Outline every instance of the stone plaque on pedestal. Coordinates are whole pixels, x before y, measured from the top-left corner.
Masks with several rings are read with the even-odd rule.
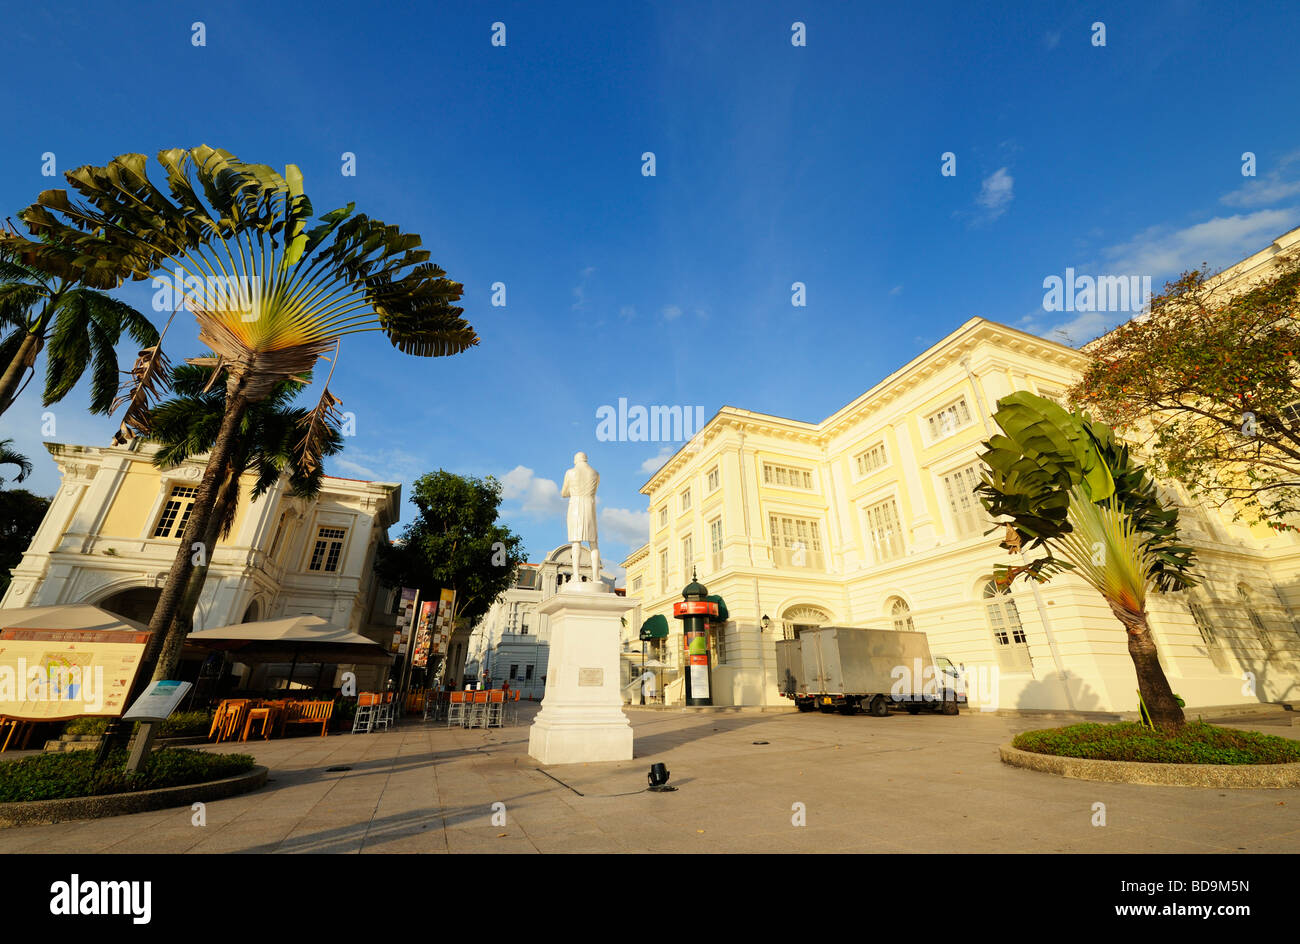
[[[620,618],[638,602],[612,593],[567,588],[539,605],[537,613],[549,616],[551,637],[545,691],[541,709],[532,724],[529,739],[529,755],[545,765],[626,760],[633,758],[633,731],[623,710],[619,681]]]

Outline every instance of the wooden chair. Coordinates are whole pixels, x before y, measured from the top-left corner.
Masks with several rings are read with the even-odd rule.
[[[236,699],[223,702],[224,713],[217,731],[217,742],[235,739],[240,731],[245,719],[246,714],[253,702],[247,699]]]
[[[17,734],[19,738],[16,748],[21,749],[26,747],[34,724],[25,720],[6,717],[0,717],[0,730],[5,734],[3,743],[0,747],[0,753],[4,752],[8,747],[12,738]]]
[[[289,724],[319,724],[321,728],[321,737],[326,736],[328,724],[331,717],[334,705],[334,701],[298,701],[296,702],[287,702],[284,708],[282,726]]]

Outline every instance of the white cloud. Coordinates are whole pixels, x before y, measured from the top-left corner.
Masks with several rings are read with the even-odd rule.
[[[889,292],[889,296],[896,296],[902,293],[904,285],[900,284],[893,287]]]
[[[995,219],[1003,214],[1014,197],[1014,179],[1004,166],[983,180],[980,193],[975,201],[987,211],[983,217],[987,220]]]
[[[579,274],[580,280],[578,284],[574,286],[573,291],[575,300],[571,310],[578,311],[584,310],[586,305],[585,292],[587,282],[596,271],[595,266],[587,266],[581,270]]]
[[[681,316],[682,310],[678,305],[666,305],[661,311],[662,316],[667,320],[674,320]]]
[[[1061,31],[1050,31],[1044,35],[1043,40],[1047,49],[1055,49],[1060,43],[1062,36]]]
[[[633,320],[636,316],[636,310],[634,306],[628,305],[623,305],[619,311],[619,316],[623,319],[628,321]]]
[[[662,467],[665,462],[674,454],[674,450],[668,447],[663,447],[658,454],[643,461],[640,467],[640,472],[648,474],[652,474]]]
[[[1300,193],[1300,180],[1296,179],[1288,180],[1289,173],[1284,173],[1291,165],[1300,162],[1300,151],[1295,151],[1282,157],[1272,169],[1263,177],[1247,178],[1241,187],[1222,196],[1219,201],[1225,205],[1242,208],[1258,207],[1279,202]]]
[[[603,543],[605,538],[634,547],[638,547],[647,541],[649,533],[649,511],[618,508],[601,508],[598,515],[598,529]]]
[[[340,477],[348,477],[373,481],[380,478],[379,474],[370,468],[346,458],[340,456],[327,459],[332,471],[340,472]]]
[[[1180,229],[1159,225],[1150,227],[1129,240],[1103,250],[1109,272],[1151,276],[1154,283],[1209,262],[1212,269],[1230,265],[1262,249],[1277,236],[1293,227],[1300,218],[1300,208],[1293,208],[1265,210],[1225,217],[1218,217]],[[1158,292],[1159,286],[1152,286]]]
[[[501,477],[503,500],[508,501],[519,501],[523,512],[540,517],[550,517],[564,514],[567,507],[565,500],[560,497],[558,485],[554,480],[536,477],[533,470],[520,465]]]

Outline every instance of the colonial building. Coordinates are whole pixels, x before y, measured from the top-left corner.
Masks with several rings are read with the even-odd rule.
[[[372,577],[376,548],[400,513],[400,485],[326,477],[317,497],[308,501],[291,495],[284,479],[258,501],[250,500],[252,483],[246,476],[230,537],[215,544],[206,583],[195,614],[195,629],[312,613],[389,645],[395,624],[393,592]],[[189,462],[169,471],[160,471],[151,463],[156,447],[137,441],[124,446],[97,447],[49,443],[48,448],[62,475],[61,484],[0,605],[5,608],[89,602],[147,623],[169,572],[203,472],[202,462]],[[365,666],[356,668],[361,686],[378,683],[378,670]]]
[[[1017,581],[1010,592],[998,593],[991,579],[995,563],[1010,562],[972,490],[980,479],[979,444],[997,431],[992,416],[999,398],[1020,389],[1060,401],[1087,358],[1083,352],[976,317],[826,419],[810,422],[724,407],[641,488],[649,504],[650,540],[626,558],[628,596],[641,601],[628,620],[638,626],[655,615],[667,616],[671,634],[664,652],[667,703],[681,702],[681,634],[670,610],[695,568],[711,593],[722,597],[731,616],[710,638],[713,705],[790,704],[777,693],[774,644],[809,625],[836,624],[924,631],[933,651],[997,681],[992,697],[1001,709],[1136,710],[1136,680],[1122,628],[1098,594],[1078,579],[1063,575],[1042,586]],[[1194,592],[1154,596],[1148,605],[1159,651],[1174,690],[1190,707],[1297,699],[1300,688],[1300,537],[1245,525],[1195,503],[1173,484],[1161,493],[1182,506],[1184,538],[1196,548],[1203,583]]]
[[[523,563],[516,571],[514,585],[502,593],[476,625],[470,635],[469,650],[464,672],[466,681],[482,681],[486,687],[500,687],[503,681],[523,692],[524,697],[541,698],[544,691],[550,639],[549,617],[536,614],[538,605],[555,594],[573,579],[572,546],[566,543],[550,552],[542,563]],[[590,550],[583,546],[580,551],[582,571],[589,576],[591,568]],[[615,576],[602,572],[602,582],[609,591],[614,591]]]

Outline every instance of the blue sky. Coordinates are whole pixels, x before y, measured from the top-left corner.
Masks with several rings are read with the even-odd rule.
[[[615,563],[646,538],[645,499],[638,492],[662,451],[661,444],[596,441],[596,411],[605,404],[733,406],[818,421],[976,314],[1082,344],[1126,315],[1043,311],[1043,278],[1075,271],[1168,278],[1203,261],[1227,266],[1300,223],[1300,125],[1294,86],[1294,37],[1300,33],[1300,6],[1182,2],[1061,4],[879,3],[516,3],[402,4],[308,3],[15,4],[3,10],[5,140],[0,152],[0,214],[12,216],[61,179],[41,177],[42,155],[53,152],[59,171],[128,153],[205,143],[271,166],[298,163],[318,212],[345,204],[421,235],[434,260],[465,285],[464,307],[482,346],[452,359],[406,359],[377,334],[347,338],[332,387],[356,418],[356,434],[330,474],[408,483],[433,468],[504,479],[504,515],[535,561],[565,539],[558,482],[580,448],[601,473],[602,556]],[[29,487],[52,495],[59,479],[42,446],[38,382],[0,421],[0,430],[38,464]],[[55,408],[57,441],[106,444],[117,420],[88,415],[82,387]],[[166,346],[174,361],[201,352],[192,322],[174,325]],[[119,293],[152,315],[147,283]],[[807,307],[791,306],[793,282],[806,284]],[[942,153],[956,154],[956,176],[940,175]],[[494,282],[506,283],[506,307],[490,304]],[[791,45],[793,22],[805,23],[807,46]],[[1245,151],[1256,154],[1256,177],[1241,175]],[[341,174],[343,152],[356,154],[356,176]],[[493,22],[505,23],[505,46],[492,46]],[[644,152],[654,152],[656,176],[642,175]],[[1093,46],[1094,22],[1104,23],[1106,46]],[[206,46],[193,45],[193,23],[204,23]]]

